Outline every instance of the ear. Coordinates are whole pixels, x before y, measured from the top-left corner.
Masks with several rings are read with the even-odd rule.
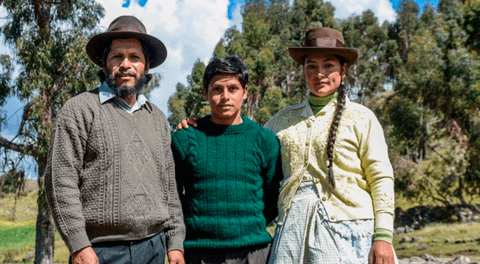
[[[202,86],[202,91],[203,97],[207,102],[208,100],[208,93],[206,89],[205,90],[205,86]]]
[[[246,100],[248,96],[249,87],[247,84],[243,90],[244,94],[243,95],[243,100]]]
[[[348,74],[348,64],[346,63],[344,63],[341,68],[341,73],[342,79],[345,79]]]
[[[148,74],[150,67],[150,63],[148,62],[145,66],[145,71],[144,69],[145,75]]]

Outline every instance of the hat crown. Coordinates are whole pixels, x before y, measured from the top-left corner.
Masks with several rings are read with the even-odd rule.
[[[346,47],[342,33],[340,31],[330,28],[314,28],[306,31],[306,35],[304,45],[299,47],[289,47],[288,49],[290,54],[295,61],[303,66],[304,62],[305,56],[314,54],[335,55],[343,57],[348,65],[352,65],[357,60],[359,51],[355,48]]]
[[[147,34],[146,28],[145,27],[143,23],[135,17],[131,16],[121,16],[112,21],[107,30],[107,32],[116,32],[120,31],[125,32],[136,32],[140,33]]]
[[[329,28],[314,28],[316,29],[311,29],[306,32],[306,38],[304,42],[304,47],[316,47],[320,48],[345,47],[344,40],[342,33],[337,30]]]

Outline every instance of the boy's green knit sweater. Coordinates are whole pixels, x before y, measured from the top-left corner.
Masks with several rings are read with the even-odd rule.
[[[185,249],[230,249],[266,244],[271,242],[271,237],[266,230],[266,225],[276,217],[278,212],[276,205],[278,197],[279,183],[282,178],[278,140],[272,132],[263,128],[242,115],[243,123],[236,125],[218,125],[210,121],[210,115],[197,122],[197,128],[190,127],[186,130],[180,130],[172,133],[172,148],[175,161],[177,182],[182,203],[186,228],[186,238],[184,244]]]

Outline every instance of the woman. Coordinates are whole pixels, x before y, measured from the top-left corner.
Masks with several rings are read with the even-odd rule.
[[[358,56],[358,50],[353,48],[345,48],[342,34],[336,30],[328,28],[320,28],[307,31],[304,47],[290,47],[289,52],[293,59],[304,66],[305,77],[310,91],[309,99],[301,103],[282,110],[266,123],[265,127],[273,131],[280,140],[284,178],[281,185],[279,200],[279,217],[270,259],[270,263],[395,263],[396,259],[392,246],[394,209],[393,172],[388,156],[387,149],[382,129],[374,114],[364,106],[349,101],[342,83],[348,72],[348,67],[354,63]]]

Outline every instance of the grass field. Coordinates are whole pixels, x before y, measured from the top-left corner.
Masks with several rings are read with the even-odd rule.
[[[15,202],[14,195],[8,195],[0,199],[0,263],[29,263],[33,262],[35,246],[35,224],[37,212],[37,201],[38,191],[28,191],[25,195],[21,195],[15,206]],[[55,234],[55,263],[68,263],[68,259],[69,253],[67,248],[61,239],[58,233]]]
[[[421,256],[427,254],[437,257],[453,257],[457,255],[469,256],[472,261],[480,261],[480,243],[478,240],[465,243],[454,243],[458,239],[476,239],[480,238],[480,223],[453,224],[434,224],[408,234],[399,234],[395,236],[394,245],[397,255],[401,257]],[[0,263],[33,263],[35,240],[35,222],[37,211],[36,201],[38,193],[37,191],[30,191],[26,195],[22,195],[15,205],[15,200],[13,195],[8,195],[0,199]],[[68,263],[69,252],[59,235],[56,232],[55,243],[55,255],[54,259],[55,263]],[[410,242],[406,243],[399,243],[405,235],[411,238],[421,238],[421,241]],[[447,239],[451,239],[452,243],[443,243]],[[269,227],[269,232],[273,233],[273,228]],[[421,246],[425,249],[419,250]]]

